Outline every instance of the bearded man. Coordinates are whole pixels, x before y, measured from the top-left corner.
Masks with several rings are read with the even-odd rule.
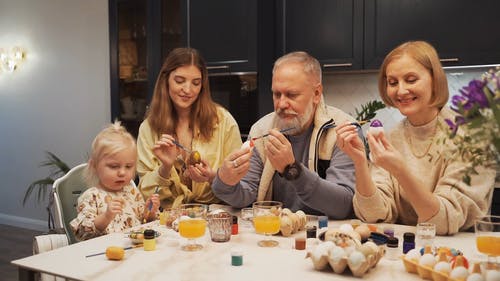
[[[278,59],[274,64],[272,83],[273,102],[275,111],[263,117],[252,126],[249,138],[266,135],[255,140],[253,148],[243,148],[230,154],[219,169],[217,175],[212,184],[212,191],[220,199],[234,207],[240,208],[248,206],[256,201],[271,200],[283,202],[283,206],[294,211],[301,210],[308,214],[326,215],[332,219],[345,219],[353,216],[352,200],[355,186],[354,165],[352,161],[336,144],[335,125],[355,121],[351,116],[336,108],[324,104],[321,68],[319,63],[315,58],[304,52],[292,52]],[[358,134],[363,137],[360,129]]]

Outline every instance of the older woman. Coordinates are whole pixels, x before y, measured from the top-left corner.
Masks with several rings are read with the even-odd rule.
[[[374,165],[370,167],[363,145],[356,132],[356,127],[348,124],[340,126],[337,131],[341,149],[354,160],[356,172],[356,191],[353,201],[354,209],[357,216],[366,222],[387,222],[414,225],[420,222],[430,222],[436,224],[437,234],[451,234],[470,228],[478,216],[485,215],[489,209],[496,171],[479,168],[480,174],[472,177],[470,186],[461,181],[466,164],[456,155],[447,155],[442,152],[447,144],[436,141],[447,137],[448,132],[444,119],[453,119],[454,113],[446,104],[449,96],[446,77],[435,49],[428,43],[421,41],[403,43],[389,53],[382,64],[379,76],[379,92],[384,102],[389,106],[395,107],[406,117],[388,134],[367,135],[371,158]]]
[[[144,196],[148,196],[158,190],[163,208],[191,202],[208,204],[220,202],[211,191],[210,185],[225,157],[232,151],[240,148],[242,144],[238,126],[235,120],[228,111],[212,101],[209,88],[207,68],[204,61],[197,50],[190,48],[178,48],[169,53],[160,71],[147,117],[140,126],[137,145],[138,149],[138,159],[137,170],[140,177],[139,187]],[[189,151],[198,151],[201,157],[201,164],[188,161],[190,157]]]

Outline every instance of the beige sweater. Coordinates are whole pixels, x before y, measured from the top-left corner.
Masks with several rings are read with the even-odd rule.
[[[444,119],[454,119],[454,112],[446,106],[441,111],[437,119],[423,126],[414,127],[405,119],[392,130],[389,135],[390,142],[403,156],[413,172],[422,183],[422,187],[431,191],[435,194],[440,202],[440,211],[427,221],[436,224],[438,234],[452,234],[472,227],[476,218],[486,214],[490,207],[495,175],[495,171],[491,169],[478,168],[479,175],[472,177],[471,186],[466,185],[462,180],[465,165],[458,155],[454,155],[447,159],[443,154],[443,145],[433,142],[428,152],[425,154],[438,122],[436,138],[444,137],[446,125]],[[404,190],[393,176],[381,168],[372,165],[372,177],[377,189],[376,193],[368,198],[356,193],[353,200],[354,209],[357,216],[366,222],[381,222],[400,223],[410,225],[416,225],[419,221],[416,213],[410,204]],[[416,156],[426,155],[420,158]]]

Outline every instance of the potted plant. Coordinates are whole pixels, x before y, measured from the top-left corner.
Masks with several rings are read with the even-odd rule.
[[[56,179],[62,176],[67,173],[70,169],[66,163],[61,160],[54,154],[48,151],[46,151],[47,160],[40,163],[40,167],[49,167],[49,175],[44,178],[36,180],[29,185],[25,193],[22,204],[24,206],[32,194],[36,194],[36,202],[39,203],[43,202],[46,198],[50,198],[51,191],[52,185]]]

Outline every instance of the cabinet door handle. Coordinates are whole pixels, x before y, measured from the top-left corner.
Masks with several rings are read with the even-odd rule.
[[[351,67],[352,65],[352,63],[339,63],[335,64],[325,64],[324,63],[323,68],[340,67]]]
[[[440,59],[440,62],[459,62],[459,58],[442,58],[444,59]]]
[[[218,66],[207,66],[208,71],[209,70],[224,69],[229,69],[229,66],[227,65],[222,65]]]

